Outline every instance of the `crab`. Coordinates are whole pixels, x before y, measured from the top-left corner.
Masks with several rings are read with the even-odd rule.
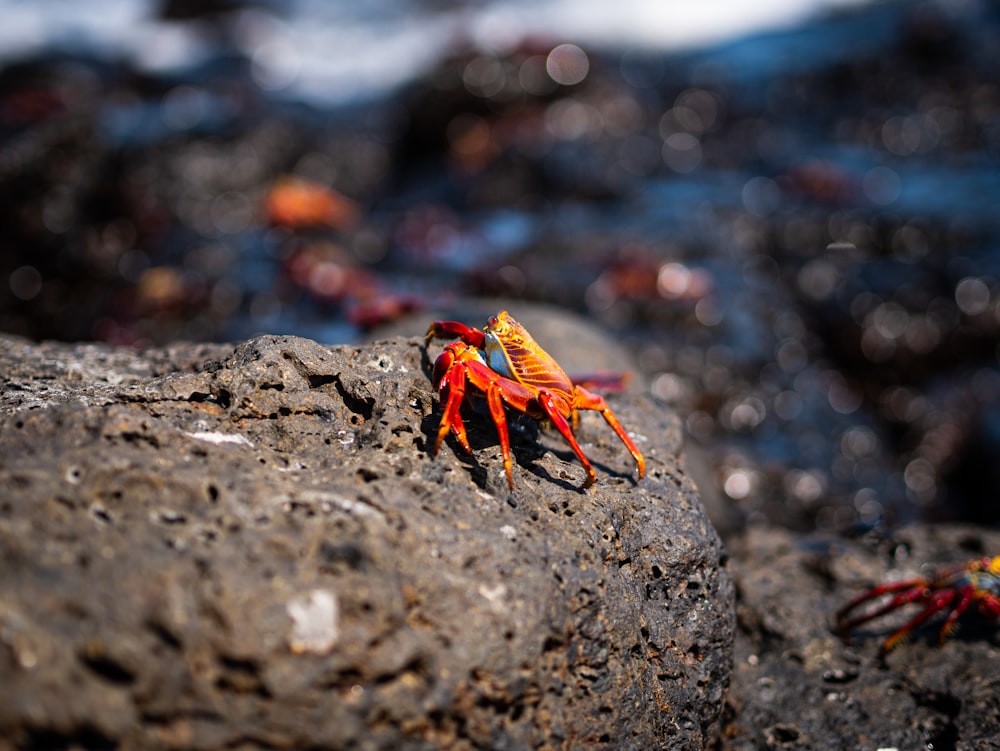
[[[913,630],[939,612],[949,611],[939,631],[939,639],[942,643],[957,627],[957,619],[975,602],[983,616],[991,620],[1000,620],[1000,556],[978,558],[963,564],[949,567],[928,578],[921,577],[878,586],[856,597],[838,611],[835,617],[837,631],[844,637],[860,625],[911,603],[918,603],[924,607],[916,615],[889,635],[883,642],[881,652],[886,654],[907,638]],[[850,616],[860,606],[885,595],[893,595],[889,600],[871,611]]]
[[[645,476],[645,459],[603,397],[588,390],[580,380],[573,381],[555,361],[507,311],[499,311],[481,331],[456,321],[434,321],[430,325],[425,339],[452,338],[461,340],[447,345],[434,364],[432,380],[440,395],[443,412],[432,454],[436,455],[450,430],[464,450],[472,453],[460,412],[460,407],[469,385],[485,395],[490,414],[497,429],[507,481],[512,491],[514,486],[508,429],[505,406],[537,419],[548,419],[566,440],[587,473],[581,491],[593,485],[597,478],[593,467],[576,440],[570,422],[576,423],[577,410],[599,411],[635,460],[639,480]]]

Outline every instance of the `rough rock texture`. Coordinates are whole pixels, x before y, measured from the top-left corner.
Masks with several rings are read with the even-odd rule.
[[[879,648],[884,637],[920,610],[917,605],[868,623],[855,634],[851,645],[843,642],[830,630],[833,613],[855,596],[882,582],[928,575],[943,566],[1000,553],[1000,532],[972,527],[908,527],[890,539],[865,544],[821,537],[801,538],[775,529],[753,529],[731,547],[738,595],[738,623],[733,680],[715,748],[748,751],[752,749],[893,749],[976,750],[1000,748],[1000,634],[996,625],[983,618],[974,606],[960,621],[960,632],[939,646],[940,618],[915,632],[914,636],[882,659]]]
[[[360,347],[328,347],[293,337],[262,337],[235,346],[179,346],[142,355],[92,346],[41,345],[0,336],[0,676],[0,748],[349,748],[354,749],[701,748],[722,705],[730,668],[733,631],[732,590],[724,554],[681,464],[679,423],[658,405],[640,397],[616,395],[611,404],[647,454],[648,477],[636,485],[631,458],[597,414],[584,414],[578,434],[599,475],[598,485],[581,494],[582,470],[564,443],[528,421],[512,431],[516,492],[507,489],[494,429],[482,414],[466,414],[475,456],[463,456],[450,439],[435,460],[426,451],[440,418],[420,340],[399,338]]]

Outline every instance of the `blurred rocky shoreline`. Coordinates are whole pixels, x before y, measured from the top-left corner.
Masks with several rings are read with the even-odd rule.
[[[997,522],[999,408],[1000,262],[996,204],[1000,195],[1000,93],[995,82],[997,11],[974,3],[871,2],[794,27],[682,53],[585,49],[561,39],[530,39],[492,50],[458,38],[437,67],[381,100],[329,109],[279,99],[258,84],[252,61],[226,41],[249,27],[238,9],[199,16],[168,12],[179,30],[218,42],[217,53],[168,76],[137,70],[124,59],[54,52],[0,69],[0,279],[0,331],[32,338],[148,347],[178,341],[239,341],[261,333],[293,334],[325,342],[356,342],[405,315],[473,298],[547,302],[587,317],[615,333],[653,393],[677,409],[711,472],[702,486],[733,510],[733,524],[776,523],[798,530],[890,529],[912,521]]]
[[[283,10],[256,3],[162,3],[150,12],[204,52],[168,72],[141,66],[120,50],[50,49],[0,66],[0,355],[2,359],[0,645],[0,723],[10,748],[313,747],[464,747],[755,748],[995,748],[1000,732],[996,626],[969,612],[957,637],[937,647],[932,628],[880,660],[878,623],[847,645],[830,631],[831,613],[867,587],[1000,551],[1000,212],[999,11],[991,3],[890,0],[857,4],[792,26],[691,50],[605,49],[553,34],[491,44],[457,33],[434,66],[379,97],[331,106],[285,96],[248,45],[279,41]],[[600,421],[582,426],[600,478],[596,495],[575,493],[580,469],[559,439],[523,420],[514,435],[516,492],[508,495],[491,426],[471,413],[475,455],[426,456],[437,414],[420,337],[435,316],[479,325],[507,306],[571,372],[631,371],[631,391],[609,397],[629,429],[649,439],[660,473],[635,485],[622,447]],[[531,580],[531,595],[517,601],[514,581]]]

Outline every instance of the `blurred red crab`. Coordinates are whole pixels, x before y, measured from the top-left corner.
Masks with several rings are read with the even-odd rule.
[[[939,632],[941,642],[956,629],[958,619],[973,603],[977,603],[981,614],[991,620],[1000,620],[1000,556],[979,558],[960,565],[948,567],[929,578],[920,577],[878,586],[856,597],[839,610],[835,617],[837,632],[844,636],[865,623],[911,603],[923,605],[923,609],[903,625],[891,633],[882,643],[882,654],[887,653],[907,638],[914,629],[940,612],[948,612]],[[893,595],[880,606],[868,612],[852,616],[851,613],[866,603],[887,595]]]

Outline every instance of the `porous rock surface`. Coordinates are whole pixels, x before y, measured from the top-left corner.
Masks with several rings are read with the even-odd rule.
[[[728,685],[734,624],[731,585],[721,545],[681,464],[679,422],[660,406],[640,396],[614,395],[609,400],[647,457],[648,476],[636,484],[631,457],[598,415],[583,414],[578,434],[599,475],[597,486],[580,493],[583,471],[563,441],[527,420],[512,429],[516,491],[508,490],[493,426],[481,412],[465,412],[474,454],[466,457],[450,438],[435,459],[428,452],[440,415],[427,375],[438,344],[427,353],[420,338],[396,338],[368,345],[328,347],[300,338],[265,336],[236,345],[182,345],[140,354],[92,345],[37,344],[0,336],[0,739],[0,747],[158,748],[503,749],[553,748],[694,749],[704,746]]]
[[[839,751],[843,749],[931,749],[938,751],[981,751],[1000,748],[1000,630],[973,605],[960,620],[957,632],[942,644],[938,638],[944,612],[913,632],[911,638],[885,656],[880,648],[884,638],[922,610],[915,603],[860,626],[848,641],[838,637],[833,628],[834,613],[856,596],[883,582],[931,576],[942,568],[1000,552],[1000,531],[967,525],[915,525],[888,536],[854,540],[819,535],[799,536],[775,528],[753,528],[731,544],[738,595],[738,627],[735,645],[733,678],[718,735],[710,747],[730,751],[753,751],[757,749],[809,749],[813,751]]]

